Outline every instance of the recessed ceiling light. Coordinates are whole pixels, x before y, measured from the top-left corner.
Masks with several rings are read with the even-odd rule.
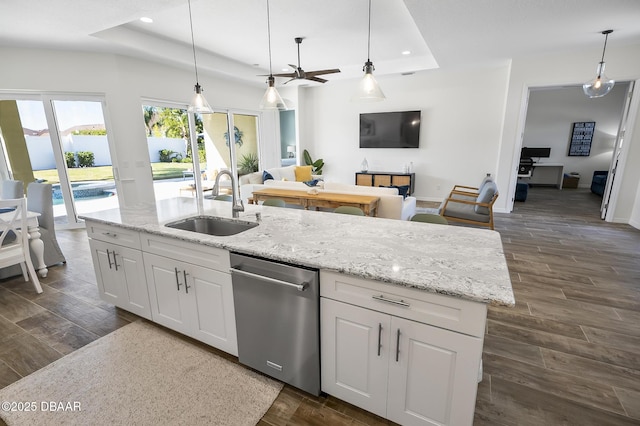
[[[285,67],[280,70],[284,71],[289,71],[289,68]]]
[[[141,21],[145,23],[153,23],[153,19],[149,17],[141,17],[140,20]]]
[[[411,53],[411,51],[407,50],[401,52],[403,56],[404,55],[410,55]]]

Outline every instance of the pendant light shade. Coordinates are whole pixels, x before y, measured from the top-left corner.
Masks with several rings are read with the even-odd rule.
[[[199,114],[213,113],[213,110],[202,93],[204,91],[198,81],[198,74],[196,56],[194,37],[193,29],[191,5],[190,0],[188,0],[189,16],[192,45],[196,82],[194,90],[195,92],[189,105],[187,111],[191,113],[201,113]]]
[[[211,107],[207,101],[202,93],[202,88],[197,82],[194,88],[195,92],[192,98],[187,111],[189,112],[202,114],[205,113],[212,113],[213,111]]]
[[[267,13],[268,35],[269,66],[269,71],[270,73],[267,80],[268,87],[259,105],[259,108],[265,110],[285,110],[287,109],[286,105],[275,87],[275,78],[272,73],[271,43],[270,36],[270,21],[269,0],[267,0]]]
[[[361,81],[359,83],[358,88],[352,99],[355,101],[367,101],[365,102],[380,101],[386,99],[383,93],[373,75],[375,68],[370,59],[371,22],[371,0],[369,0],[368,17],[368,45],[367,60],[364,65],[363,70],[365,74]]]
[[[604,59],[608,35],[614,31],[612,30],[606,30],[601,33],[606,36],[605,37],[602,59],[598,65],[596,72],[596,77],[583,85],[583,92],[590,98],[596,98],[604,96],[610,92],[614,86],[615,82],[614,80],[608,78],[605,74],[605,64]]]
[[[286,105],[278,92],[275,87],[275,79],[271,74],[267,80],[268,87],[259,105],[259,108],[265,110],[271,110],[275,109],[280,110],[287,110]]]

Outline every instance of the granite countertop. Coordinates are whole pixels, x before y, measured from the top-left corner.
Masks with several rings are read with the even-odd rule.
[[[168,222],[198,214],[231,218],[231,205],[227,202],[206,200],[199,210],[195,199],[182,197],[159,201],[156,205],[117,209],[85,214],[82,218],[134,230],[147,232],[266,258],[338,272],[445,295],[496,305],[514,306],[515,301],[500,237],[496,231],[377,218],[363,217],[295,209],[247,205],[238,219],[256,222],[256,212],[262,213],[260,225],[236,235],[220,237],[169,228],[164,226]]]

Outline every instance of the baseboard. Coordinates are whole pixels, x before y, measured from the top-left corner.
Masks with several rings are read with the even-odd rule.
[[[631,226],[635,228],[640,230],[640,220],[636,221],[637,220],[631,220],[627,223]]]

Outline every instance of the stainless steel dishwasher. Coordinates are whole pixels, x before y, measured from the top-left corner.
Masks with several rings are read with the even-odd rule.
[[[231,269],[235,310],[239,361],[252,368],[314,395],[320,395],[319,312],[319,270],[286,264],[239,254],[231,253]]]

